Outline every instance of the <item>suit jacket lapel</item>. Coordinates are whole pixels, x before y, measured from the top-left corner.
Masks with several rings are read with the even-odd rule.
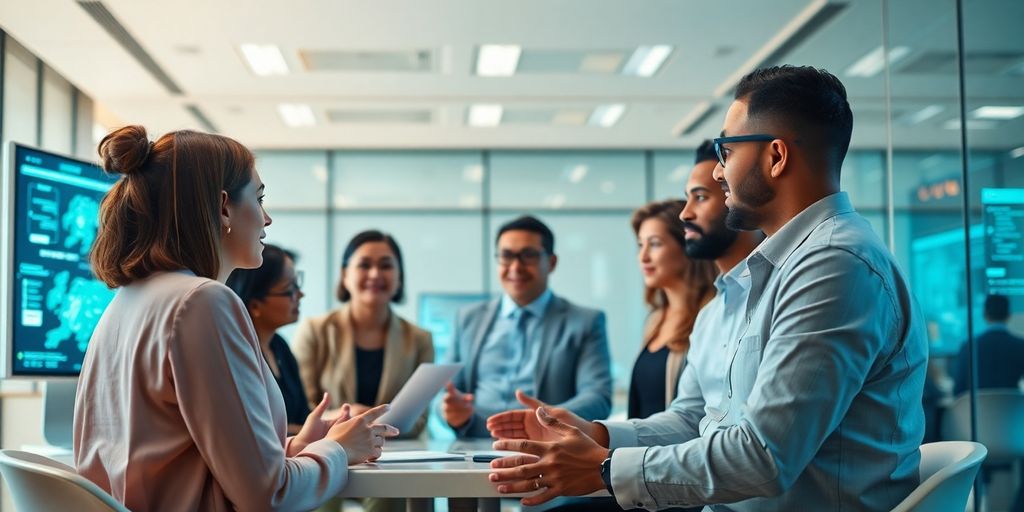
[[[553,295],[537,329],[534,333],[534,342],[541,344],[539,350],[535,378],[535,395],[539,396],[539,392],[542,388],[548,363],[551,358],[551,353],[559,341],[559,335],[563,332],[566,319],[567,302],[563,299]]]
[[[339,397],[342,402],[355,402],[356,395],[355,345],[353,335],[353,324],[351,320],[351,313],[348,307],[343,307],[336,316],[338,338],[335,345],[338,349],[337,355],[338,359],[338,367],[343,373],[341,386],[344,397]]]
[[[484,312],[482,321],[476,325],[476,329],[473,335],[473,341],[467,367],[466,392],[472,392],[475,388],[475,383],[477,364],[481,349],[485,342],[498,313],[501,298],[500,297],[489,302]]]

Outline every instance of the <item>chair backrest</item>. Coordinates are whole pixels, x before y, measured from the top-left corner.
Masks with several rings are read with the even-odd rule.
[[[977,441],[985,445],[989,452],[985,464],[1006,464],[1024,457],[1024,418],[1024,393],[1016,389],[983,389],[976,392],[977,402]],[[942,430],[944,439],[955,440],[970,440],[970,396],[967,392],[958,397],[944,415]]]
[[[92,482],[79,475],[69,466],[37,454],[15,450],[0,450],[0,471],[9,488],[13,502],[17,511],[66,511],[73,510],[83,512],[130,512],[126,508]]]
[[[986,447],[981,444],[967,441],[944,441],[920,446],[921,460],[919,468],[920,485],[892,511],[894,512],[945,512],[965,509],[976,475],[987,453]]]

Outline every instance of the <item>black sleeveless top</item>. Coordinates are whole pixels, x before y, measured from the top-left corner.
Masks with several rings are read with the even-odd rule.
[[[279,374],[274,376],[281,391],[284,400],[289,424],[302,425],[311,411],[305,396],[297,362],[286,341],[275,333],[270,342],[269,348],[275,359]]]
[[[384,349],[364,350],[356,346],[356,399],[358,403],[371,407],[375,406],[383,370],[384,354]]]
[[[668,345],[653,353],[646,349],[642,350],[635,363],[633,369],[627,410],[629,418],[645,418],[653,414],[661,412],[665,409],[666,398],[665,387],[666,368],[669,352]]]

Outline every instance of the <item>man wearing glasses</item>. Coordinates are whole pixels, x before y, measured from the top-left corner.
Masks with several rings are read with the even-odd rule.
[[[606,418],[611,408],[612,383],[604,314],[598,310],[583,308],[553,294],[548,287],[548,277],[557,265],[552,232],[542,221],[530,216],[523,216],[500,226],[496,243],[497,268],[504,294],[500,298],[466,308],[457,315],[451,360],[465,364],[464,368],[448,386],[442,405],[442,416],[460,437],[490,437],[486,424],[487,417],[519,406],[514,391],[520,389],[549,403],[557,404],[588,420]]]
[[[741,79],[725,120],[722,137],[714,140],[719,159],[713,175],[725,191],[726,226],[741,230],[761,229],[768,237],[746,260],[749,283],[748,300],[736,306],[744,318],[728,352],[723,397],[717,411],[703,411],[696,438],[685,428],[695,410],[677,398],[670,410],[642,421],[599,423],[563,421],[539,407],[534,415],[546,432],[526,440],[499,440],[494,447],[529,453],[494,461],[491,478],[503,493],[540,491],[523,502],[536,505],[559,495],[583,495],[606,488],[623,508],[657,509],[678,506],[710,505],[715,511],[804,510],[891,510],[918,486],[919,446],[924,434],[922,395],[926,370],[927,344],[921,315],[891,254],[839,187],[841,166],[849,145],[853,122],[845,88],[835,76],[816,68],[784,66],[757,70]]]

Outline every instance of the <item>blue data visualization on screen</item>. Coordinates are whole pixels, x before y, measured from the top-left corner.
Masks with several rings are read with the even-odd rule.
[[[108,175],[95,165],[14,144],[12,158],[14,197],[13,205],[14,227],[12,250],[11,311],[7,312],[12,318],[12,375],[66,376],[79,374],[89,339],[103,312],[115,293],[93,276],[89,262],[89,252],[97,232],[99,206],[103,197],[116,181],[116,177]]]

